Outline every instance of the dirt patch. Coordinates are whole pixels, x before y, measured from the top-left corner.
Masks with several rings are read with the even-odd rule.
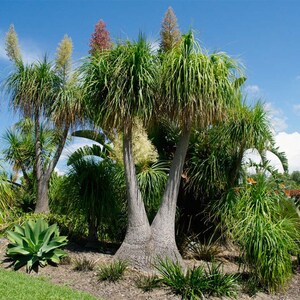
[[[148,299],[163,300],[171,300],[182,299],[178,296],[172,294],[168,288],[161,287],[150,292],[145,293],[140,289],[136,287],[135,280],[144,274],[134,269],[130,269],[126,271],[124,279],[116,283],[101,282],[97,280],[96,271],[92,271],[84,272],[74,271],[74,265],[72,264],[62,265],[58,267],[49,266],[40,269],[38,275],[31,272],[30,276],[40,276],[48,279],[53,283],[70,287],[74,289],[87,292],[104,300],[116,300],[125,299],[144,300]],[[285,293],[271,295],[260,292],[254,297],[245,294],[240,291],[237,300],[247,300],[253,299],[258,300],[264,300],[268,299],[275,300],[300,300],[300,269],[292,279]],[[66,250],[73,261],[79,257],[84,257],[95,262],[96,266],[95,269],[100,266],[108,263],[113,260],[113,255],[90,251],[80,247],[73,246]],[[230,273],[234,273],[238,272],[238,263],[236,263],[234,254],[230,255],[230,253],[225,252],[219,257],[224,265],[224,271]],[[0,239],[0,260],[2,261],[5,257],[5,251],[7,244],[7,239]],[[192,266],[196,264],[203,264],[203,262],[192,260],[186,260],[187,265]],[[6,262],[1,265],[3,269],[9,265]],[[212,297],[211,299],[220,299]]]

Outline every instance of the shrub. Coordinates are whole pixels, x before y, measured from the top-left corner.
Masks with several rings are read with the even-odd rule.
[[[222,212],[220,216],[224,223],[233,240],[237,242],[240,248],[242,258],[244,263],[258,280],[260,284],[270,291],[277,291],[285,285],[292,275],[292,255],[299,253],[299,243],[300,239],[299,230],[300,219],[291,204],[286,198],[284,193],[270,185],[262,174],[256,178],[255,184],[251,185],[243,186],[238,189],[232,190],[222,202],[215,207],[215,211]]]
[[[207,284],[204,279],[204,269],[200,267],[188,270],[186,274],[184,272],[182,268],[179,263],[175,263],[169,260],[159,260],[155,266],[155,268],[158,270],[162,277],[162,282],[171,288],[174,293],[182,296],[183,299],[196,299],[197,296],[203,297],[203,292],[206,288]]]
[[[30,273],[32,269],[38,272],[38,266],[44,267],[49,262],[56,264],[60,263],[60,258],[67,255],[64,251],[59,248],[67,244],[67,237],[59,235],[58,225],[54,224],[49,226],[47,222],[41,218],[36,221],[30,220],[26,222],[23,226],[15,225],[14,231],[7,230],[7,236],[10,242],[7,248],[6,254],[13,262],[14,269],[17,270],[26,264],[26,271]]]
[[[211,239],[206,242],[205,240],[202,244],[198,239],[194,240],[191,240],[190,238],[188,245],[188,251],[189,255],[198,260],[202,260],[210,262],[214,261],[219,254],[220,254],[222,250],[220,246],[218,244],[214,243],[213,243]]]
[[[122,278],[127,267],[127,263],[119,260],[107,265],[100,267],[97,273],[97,276],[100,281],[105,281],[105,280],[113,282],[115,282],[121,279]]]
[[[74,270],[79,271],[84,271],[82,272],[90,271],[94,270],[96,262],[95,260],[89,259],[85,257],[76,257],[78,258],[74,259]]]
[[[65,256],[61,257],[60,261],[60,265],[69,265],[73,262],[72,261],[71,257],[67,255],[68,256]]]
[[[239,277],[239,282],[242,287],[242,291],[247,294],[251,297],[255,297],[258,292],[263,290],[262,287],[257,278],[250,274],[244,273]]]
[[[63,235],[67,235],[69,239],[74,239],[78,240],[79,237],[83,237],[87,236],[87,225],[82,216],[78,212],[74,215],[70,214],[68,215],[58,214],[48,213],[50,214],[38,213],[39,214],[33,213],[24,213],[18,216],[14,216],[14,218],[11,218],[10,222],[7,222],[5,229],[12,230],[15,225],[23,226],[27,221],[32,220],[36,221],[41,218],[48,222],[49,225],[56,224],[60,227],[60,231]],[[0,228],[0,234],[2,231],[0,226]]]
[[[159,260],[155,267],[158,270],[162,277],[162,282],[171,288],[175,294],[181,295],[183,299],[196,299],[200,298],[203,299],[205,295],[222,296],[235,297],[237,293],[236,292],[236,276],[222,273],[221,264],[214,263],[208,267],[208,271],[205,271],[203,267],[188,268],[185,273],[179,263],[175,263],[168,260]]]
[[[224,296],[229,297],[236,297],[237,295],[236,288],[237,290],[237,281],[238,277],[236,275],[232,274],[227,274],[223,272],[222,264],[220,263],[212,262],[211,265],[208,265],[208,269],[205,273],[208,283],[208,290],[207,292],[208,294],[220,297]]]
[[[160,285],[161,280],[156,275],[152,275],[150,276],[142,276],[137,279],[136,279],[135,283],[137,287],[143,290],[143,292],[149,292],[153,290],[155,288],[159,287]]]

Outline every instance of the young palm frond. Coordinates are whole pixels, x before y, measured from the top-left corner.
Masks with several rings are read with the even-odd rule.
[[[169,168],[168,163],[161,161],[155,163],[146,165],[137,166],[137,178],[138,182],[143,198],[146,208],[150,223],[153,219],[158,209],[161,202],[163,192],[167,181]]]

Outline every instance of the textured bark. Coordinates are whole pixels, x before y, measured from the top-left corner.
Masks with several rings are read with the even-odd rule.
[[[155,217],[151,226],[153,248],[155,249],[155,254],[160,257],[168,257],[181,263],[182,259],[177,247],[175,239],[175,221],[177,200],[178,196],[180,183],[189,142],[191,129],[187,125],[183,130],[178,143],[173,161],[170,170],[170,172],[166,188],[163,196],[162,203]]]
[[[139,189],[136,174],[132,148],[132,127],[130,123],[124,130],[123,152],[125,172],[127,192],[128,202],[128,225],[126,235],[124,240],[116,255],[117,258],[128,261],[131,264],[143,268],[149,264],[149,254],[151,250],[149,247],[150,237],[151,235],[150,226],[145,209],[140,190]]]
[[[41,130],[39,118],[39,108],[37,107],[36,106],[34,118],[35,126],[35,166],[37,185],[37,193],[35,213],[48,213],[49,211],[48,188],[49,181],[46,180],[43,169],[42,152],[42,147],[40,139],[40,134]]]
[[[87,242],[85,246],[86,247],[88,248],[99,249],[99,244],[97,232],[98,230],[98,223],[94,213],[92,211],[92,213],[89,219],[88,226],[88,233]]]
[[[38,181],[37,186],[37,201],[35,211],[35,213],[48,213],[50,212],[49,207],[49,200],[48,196],[49,184],[49,180],[45,180],[47,179],[44,176]]]
[[[138,186],[135,171],[132,153],[131,136],[131,132],[124,135],[124,162],[126,174],[126,179],[128,195],[128,226],[125,239],[120,248],[116,254],[116,258],[127,260],[130,264],[143,269],[152,267],[152,264],[158,257],[163,259],[167,257],[172,260],[182,263],[182,259],[177,247],[175,239],[175,220],[177,199],[178,195],[180,182],[189,141],[190,133],[190,128],[186,127],[183,131],[177,146],[174,159],[171,166],[168,182],[164,193],[161,206],[151,226],[149,224],[145,209]]]
[[[44,166],[42,156],[42,146],[40,140],[40,132],[41,130],[39,120],[39,113],[37,108],[35,115],[35,146],[36,164],[35,166],[37,182],[37,193],[35,213],[50,213],[49,204],[49,199],[48,194],[50,177],[56,166],[65,144],[67,137],[69,128],[69,124],[67,124],[63,131],[61,139],[59,144],[54,155],[47,168]]]

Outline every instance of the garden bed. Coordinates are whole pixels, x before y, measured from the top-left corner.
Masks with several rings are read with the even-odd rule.
[[[52,283],[69,287],[73,289],[86,292],[100,299],[109,300],[132,299],[138,300],[151,299],[162,300],[181,299],[181,297],[173,295],[168,288],[163,287],[157,288],[150,292],[144,292],[140,289],[136,287],[136,280],[144,274],[134,269],[128,269],[125,273],[125,277],[116,283],[104,282],[98,281],[96,274],[97,267],[101,265],[110,263],[113,259],[113,255],[90,251],[80,246],[73,245],[68,247],[67,251],[71,259],[71,263],[58,266],[60,267],[49,266],[39,269],[39,274],[31,273],[30,276],[38,276],[46,279]],[[282,293],[274,295],[270,295],[262,292],[258,292],[255,297],[251,297],[243,292],[241,287],[237,298],[242,300],[251,299],[262,300],[266,299],[281,300],[300,300],[300,273],[298,269],[285,293]],[[234,252],[228,251],[224,251],[219,258],[224,264],[224,271],[230,273],[238,273],[238,266]],[[95,270],[84,272],[74,270],[74,260],[80,257],[84,257],[90,261],[96,262]],[[5,239],[0,239],[0,257],[1,261],[4,259],[7,242]],[[185,262],[191,266],[204,263],[200,261],[188,260]],[[0,268],[6,268],[9,264],[3,263]],[[26,272],[22,268],[21,272]],[[213,297],[210,299],[219,299]]]

